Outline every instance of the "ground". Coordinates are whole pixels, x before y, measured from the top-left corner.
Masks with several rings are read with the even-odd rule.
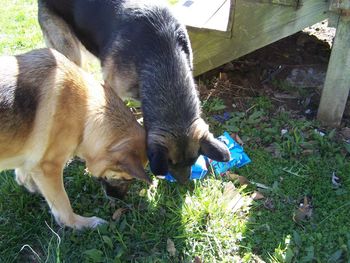
[[[314,120],[325,72],[330,53],[331,30],[322,24],[307,30],[319,38],[301,32],[200,76],[197,80],[203,107],[203,113],[214,133],[219,135],[226,130],[242,143],[252,162],[241,169],[233,169],[222,176],[208,175],[204,180],[193,182],[186,187],[155,178],[155,184],[150,187],[142,183],[134,184],[126,199],[113,201],[106,199],[100,187],[85,170],[85,164],[77,159],[73,161],[65,168],[65,185],[75,211],[85,216],[96,215],[108,220],[108,224],[97,229],[80,232],[60,227],[54,221],[42,196],[30,194],[16,184],[11,170],[0,174],[0,262],[348,262],[350,258],[350,224],[348,217],[350,202],[349,122],[347,114],[339,129],[331,130],[321,126]],[[0,8],[0,54],[18,54],[44,45],[36,19],[36,0],[4,0]],[[318,34],[324,30],[329,35],[328,42],[323,42],[325,34]]]

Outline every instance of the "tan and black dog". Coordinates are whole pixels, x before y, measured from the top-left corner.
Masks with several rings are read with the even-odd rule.
[[[96,177],[104,181],[108,191],[119,190],[118,194],[122,195],[126,192],[129,182],[134,178],[150,182],[151,180],[145,173],[143,168],[147,161],[144,129],[136,120],[131,112],[111,88],[102,86],[59,52],[49,49],[42,49],[16,56],[5,56],[0,58],[0,169],[15,169],[16,179],[19,184],[23,185],[31,192],[40,192],[45,198],[57,222],[73,228],[94,227],[104,222],[101,218],[93,217],[83,217],[74,213],[64,187],[62,174],[65,163],[72,157],[76,155],[86,160],[86,164],[90,172]]]
[[[70,59],[80,66],[82,59],[80,48],[83,46],[100,60],[105,82],[109,84],[122,98],[129,97],[140,99],[144,118],[144,123],[147,134],[147,152],[152,172],[157,175],[163,175],[170,171],[177,180],[185,184],[191,174],[191,166],[201,154],[218,161],[229,161],[230,153],[225,145],[214,138],[201,116],[200,104],[192,73],[192,51],[188,35],[185,26],[178,21],[169,8],[163,3],[168,1],[141,0],[38,0],[38,16],[40,25],[47,44],[63,53]]]

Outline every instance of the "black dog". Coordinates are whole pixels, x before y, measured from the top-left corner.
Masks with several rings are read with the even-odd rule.
[[[169,171],[181,182],[186,182],[190,174],[190,167],[201,153],[215,160],[222,161],[228,161],[230,157],[229,151],[225,145],[214,138],[200,115],[200,103],[192,74],[192,53],[188,35],[184,26],[174,17],[169,8],[152,1],[120,0],[39,0],[39,22],[48,45],[57,49],[79,65],[81,61],[80,50],[81,44],[88,50],[100,59],[104,75],[105,82],[112,86],[121,97],[139,98],[141,100],[145,126],[147,133],[147,150],[151,169],[154,174],[163,175]]]

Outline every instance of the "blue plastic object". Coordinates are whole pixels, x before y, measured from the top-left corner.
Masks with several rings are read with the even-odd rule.
[[[209,159],[209,162],[217,175],[221,174],[233,167],[235,167],[239,168],[251,162],[251,160],[248,156],[244,151],[241,145],[239,145],[226,131],[222,136],[218,137],[218,139],[226,144],[229,149],[231,156],[230,161],[226,162],[219,162],[212,160]]]
[[[218,162],[210,159],[202,155],[200,155],[196,162],[192,167],[190,179],[200,179],[204,178],[208,171],[207,164],[208,162],[212,166],[216,175],[220,175],[233,167],[239,168],[251,162],[251,160],[244,151],[241,145],[240,145],[226,132],[221,136],[217,138],[226,144],[229,149],[231,156],[230,161],[226,162]],[[169,172],[165,177],[165,179],[171,182],[176,182],[176,180]]]

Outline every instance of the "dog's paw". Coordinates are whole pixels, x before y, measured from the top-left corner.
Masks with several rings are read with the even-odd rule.
[[[74,222],[69,224],[65,224],[68,226],[79,230],[86,228],[90,228],[91,229],[95,228],[100,225],[105,224],[108,222],[100,218],[94,216],[92,217],[85,217],[77,215],[74,215]]]

